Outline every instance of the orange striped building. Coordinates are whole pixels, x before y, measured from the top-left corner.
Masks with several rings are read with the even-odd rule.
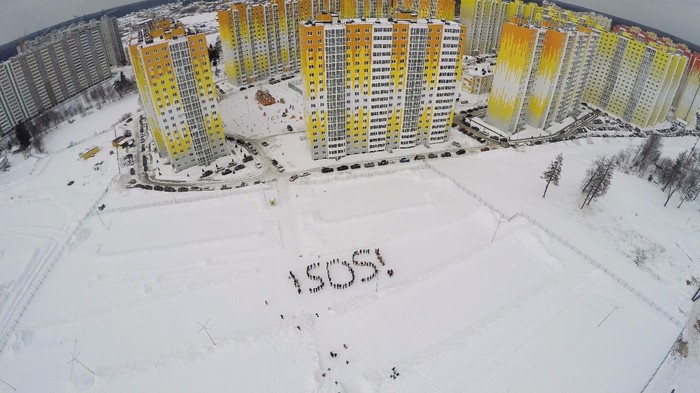
[[[305,123],[313,159],[336,158],[351,154],[374,152],[389,148],[407,148],[418,145],[445,142],[453,117],[458,84],[461,74],[465,28],[456,23],[418,19],[417,14],[396,12],[393,19],[364,19],[341,20],[334,14],[322,14],[314,21],[303,23],[300,29],[301,66],[303,79]]]
[[[229,154],[224,138],[223,124],[219,113],[211,70],[205,34],[189,34],[180,22],[165,20],[154,24],[150,29],[142,31],[134,36],[129,47],[130,58],[135,75],[141,100],[148,120],[151,132],[157,145],[159,154],[170,162],[177,171],[196,165],[208,165],[217,158]]]

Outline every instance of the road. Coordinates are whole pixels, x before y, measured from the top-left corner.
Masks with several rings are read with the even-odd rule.
[[[250,184],[266,183],[283,179],[288,179],[294,175],[300,175],[308,173],[321,173],[323,166],[301,171],[280,172],[272,163],[272,158],[267,155],[266,151],[261,144],[262,140],[251,139],[235,134],[226,134],[229,146],[239,154],[242,152],[255,158],[255,162],[260,162],[262,166],[258,171],[249,172],[244,176],[238,176],[225,180],[202,180],[186,181],[155,179],[143,170],[142,157],[145,153],[140,151],[141,138],[143,134],[146,145],[150,143],[147,120],[142,116],[139,121],[139,129],[137,133],[135,147],[137,151],[134,155],[137,182],[141,184],[155,186],[187,187],[196,186],[206,189],[214,190],[222,187],[227,188],[239,187]],[[599,116],[600,112],[592,112],[564,128],[555,134],[519,140],[516,142],[538,142],[557,141],[567,139],[576,134],[576,130],[587,125]],[[462,120],[466,114],[455,114],[454,122],[459,127],[466,127],[472,131],[475,138],[483,137],[485,146],[492,150],[511,145],[515,142],[505,143],[494,140],[484,133],[471,127]],[[378,162],[385,159],[389,162],[388,166],[400,165],[395,168],[399,171],[402,167],[399,162],[403,157],[413,161],[418,154],[414,152],[408,154],[393,154],[389,157],[355,162],[346,164],[326,165],[333,168],[335,173],[337,166],[359,164],[364,168],[365,163],[373,162],[378,168]],[[449,152],[453,158],[458,150],[464,150],[466,154],[473,154],[481,152],[484,146],[460,148],[446,142],[445,145],[430,152],[437,155],[436,159],[441,159],[442,153]],[[485,109],[479,109],[470,114],[482,118],[485,114]],[[243,145],[230,140],[231,139],[242,141]],[[421,155],[428,159],[428,152]],[[259,153],[254,156],[253,148]],[[399,149],[393,153],[402,153]]]

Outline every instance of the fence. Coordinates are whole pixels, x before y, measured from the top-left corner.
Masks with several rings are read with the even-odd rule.
[[[608,269],[581,250],[525,213],[519,212],[509,217],[501,210],[497,208],[481,197],[461,184],[445,173],[435,168],[426,162],[426,165],[436,173],[452,181],[454,185],[476,199],[488,208],[505,218],[509,222],[518,217],[524,218],[531,224],[548,234],[549,236],[576,253],[595,267],[605,273],[611,278],[616,281],[633,294],[654,309],[673,323],[680,327],[684,327],[681,322],[654,302],[616,274]]]
[[[30,281],[26,286],[27,290],[19,296],[14,306],[11,307],[4,321],[0,321],[0,353],[2,353],[16,327],[36,293],[56,263],[63,255],[71,241],[82,227],[94,209],[98,201],[102,199],[116,182],[116,177],[107,185],[105,189],[95,200],[90,210],[80,219],[75,227],[66,238],[61,246],[45,259],[39,263],[33,276]]]
[[[98,213],[107,213],[122,212],[161,206],[175,205],[182,203],[187,203],[205,200],[214,199],[236,195],[241,195],[263,191],[269,191],[273,188],[269,186],[261,187],[252,186],[254,187],[236,188],[223,191],[198,191],[200,195],[194,196],[175,198],[175,195],[183,195],[180,193],[169,193],[173,196],[173,200],[169,200],[126,206],[111,208],[107,208],[97,213],[93,208],[89,214],[90,215],[94,215]],[[164,192],[163,193],[168,194],[168,192]]]

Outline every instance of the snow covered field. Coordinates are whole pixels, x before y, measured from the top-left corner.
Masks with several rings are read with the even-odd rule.
[[[663,209],[663,196],[657,188],[634,176],[616,174],[609,195],[580,211],[578,185],[593,156],[612,153],[641,140],[625,139],[566,142],[409,164],[397,172],[363,170],[355,174],[313,175],[300,180],[212,194],[181,195],[124,189],[108,150],[112,135],[67,129],[50,141],[48,158],[14,158],[11,171],[0,175],[0,289],[0,321],[4,327],[12,305],[35,285],[43,263],[58,258],[0,354],[0,377],[22,391],[85,392],[180,391],[296,392],[375,391],[416,392],[440,391],[639,392],[667,353],[687,319],[693,289],[684,282],[699,273],[687,258],[699,259],[700,217],[697,202]],[[370,255],[359,257],[378,266],[378,279],[362,282],[373,269],[350,264],[357,278],[348,289],[331,288],[324,263],[335,258],[349,262],[355,249],[380,249],[387,266]],[[559,187],[551,187],[545,200],[539,175],[558,152],[564,153],[564,173]],[[685,373],[697,373],[699,367],[682,362],[663,367],[662,381],[692,381]],[[136,110],[125,101],[103,109],[99,117],[111,125],[122,112]],[[673,155],[692,144],[692,138],[665,139],[665,155]],[[351,280],[349,268],[339,264],[328,268],[334,284]],[[322,266],[310,272],[323,278],[326,286],[315,294],[308,291],[319,283],[306,276],[306,266],[316,261]],[[104,147],[97,157],[79,162],[77,153],[92,143]],[[653,257],[642,269],[632,262],[633,250],[642,247]],[[607,269],[607,273],[566,245],[582,250]],[[78,134],[91,137],[75,147],[63,148]],[[464,189],[485,199],[504,214],[486,207]],[[297,294],[289,272],[298,278],[303,294]],[[96,202],[108,205],[99,216],[92,208]],[[390,379],[392,366],[401,375]],[[566,240],[563,244],[543,228]]]

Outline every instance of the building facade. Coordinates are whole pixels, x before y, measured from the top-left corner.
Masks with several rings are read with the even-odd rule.
[[[528,3],[521,0],[461,0],[460,23],[464,24],[467,28],[466,53],[472,54],[496,53],[500,44],[503,23],[523,21],[527,24],[541,26],[561,27],[571,24],[599,29],[605,31],[610,30],[612,20],[604,16],[590,12],[575,12],[561,8],[555,4],[545,1],[541,6],[535,3]]]
[[[338,158],[346,155],[379,151],[388,148],[407,148],[421,144],[441,143],[447,140],[447,133],[452,121],[463,55],[463,44],[466,32],[464,27],[456,23],[418,19],[417,14],[397,12],[393,19],[339,20],[335,14],[320,14],[316,21],[302,23],[300,31],[301,66],[303,77],[305,123],[313,159]]]
[[[24,43],[18,47],[18,54],[0,65],[0,137],[20,122],[33,117],[52,107],[111,77],[111,73],[100,22],[91,20],[90,22],[72,25],[65,29]]]
[[[657,37],[652,33],[642,31],[638,28],[622,26],[611,32],[603,32],[590,70],[584,101],[616,116],[641,128],[651,127],[665,121],[678,90],[688,63],[688,58],[682,50],[674,46],[672,42]]]
[[[300,13],[299,3],[295,0],[273,0],[268,2],[258,3],[241,2],[232,4],[230,9],[218,12],[223,59],[226,72],[230,80],[237,84],[245,84],[284,72],[297,70],[299,61],[298,32]],[[317,9],[322,4],[307,1],[303,10],[303,15],[313,18]]]
[[[596,48],[598,35],[590,29],[571,25],[565,28],[556,29],[506,23],[503,27],[501,43],[494,72],[494,78],[487,110],[486,122],[510,134],[520,131],[526,124],[543,129],[550,127],[552,123],[564,120],[582,100],[586,82],[586,68]]]
[[[700,54],[694,52],[689,59],[689,64],[677,97],[676,108],[675,113],[676,117],[684,121],[691,127],[696,126],[696,115],[700,110]]]
[[[105,42],[105,49],[110,66],[118,66],[126,64],[126,57],[118,25],[116,18],[109,17],[106,15],[100,19],[100,25],[103,38]]]
[[[218,109],[205,34],[187,32],[180,22],[163,21],[150,31],[142,31],[133,38],[129,48],[130,56],[141,98],[153,137],[156,142],[161,157],[168,158],[171,164],[178,171],[197,165],[203,166],[212,163],[216,158],[230,154],[224,139],[223,123]]]

